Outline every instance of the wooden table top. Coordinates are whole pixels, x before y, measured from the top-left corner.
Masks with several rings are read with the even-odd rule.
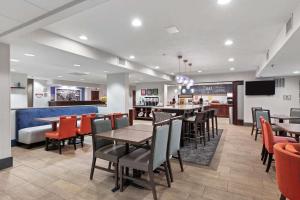
[[[57,117],[51,117],[39,118],[35,118],[34,120],[42,122],[55,123],[59,122],[60,118],[60,116],[55,116]],[[96,114],[97,117],[102,117],[105,115],[101,114]],[[78,120],[79,119],[81,118],[81,115],[78,115],[76,116]]]
[[[300,119],[300,117],[294,116],[283,115],[273,114],[275,115],[271,115],[271,118],[284,120],[295,119]]]
[[[201,105],[173,105],[169,106],[158,106],[152,107],[156,109],[167,110],[194,110],[198,109],[202,107]]]
[[[153,126],[149,124],[136,124],[132,126],[125,127],[125,129],[131,130],[135,130],[140,131],[151,132],[152,134],[153,130]]]
[[[144,143],[152,138],[152,130],[151,132],[147,131],[142,131],[138,130],[130,129],[127,127],[125,128],[123,128],[115,130],[105,132],[96,134],[96,138],[97,137],[104,139],[111,140],[128,143],[129,144],[136,144],[136,145]],[[134,124],[133,128],[135,126]]]
[[[284,131],[298,135],[300,135],[300,124],[296,124],[284,123],[277,123],[275,124],[284,130]]]

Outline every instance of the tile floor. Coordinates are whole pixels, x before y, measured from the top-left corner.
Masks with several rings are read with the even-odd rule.
[[[260,141],[255,142],[250,135],[250,128],[237,126],[228,125],[227,120],[219,120],[219,127],[225,129],[216,153],[210,167],[202,167],[185,164],[184,169],[184,173],[181,173],[177,161],[173,162],[173,172],[175,177],[175,181],[171,188],[167,188],[165,179],[161,176],[157,175],[156,179],[159,184],[157,188],[159,199],[166,200],[268,200],[275,200],[279,199],[279,192],[276,185],[274,167],[268,175],[259,158],[261,147]],[[27,200],[33,199],[54,200],[81,200],[85,199],[92,200],[148,200],[152,199],[152,194],[150,190],[143,190],[132,187],[128,187],[123,193],[118,192],[114,193],[111,192],[114,182],[112,175],[96,169],[93,182],[89,180],[92,147],[87,143],[83,149],[79,147],[75,152],[71,146],[64,148],[63,155],[59,155],[56,151],[45,152],[43,148],[27,149],[16,147],[12,149],[14,160],[14,167],[0,172],[0,200],[14,200],[18,199]],[[98,164],[108,165],[103,161],[98,161]],[[137,120],[135,123],[146,123]]]

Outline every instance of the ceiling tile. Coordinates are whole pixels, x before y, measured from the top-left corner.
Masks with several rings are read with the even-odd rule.
[[[21,23],[14,20],[4,17],[0,15],[0,28],[1,32],[7,31],[8,30],[20,24]]]
[[[24,0],[26,1],[38,6],[38,7],[48,10],[48,11],[53,10],[66,4],[72,1],[73,0]]]

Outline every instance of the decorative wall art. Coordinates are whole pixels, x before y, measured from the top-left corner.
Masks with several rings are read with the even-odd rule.
[[[81,90],[77,89],[79,90],[65,89],[57,89],[56,91],[56,95],[57,101],[80,101],[81,91]]]

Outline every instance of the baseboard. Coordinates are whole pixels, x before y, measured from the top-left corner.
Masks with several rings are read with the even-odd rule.
[[[13,166],[13,157],[7,157],[9,158],[0,159],[0,170],[2,170]]]
[[[17,142],[14,138],[14,140],[11,140],[11,145],[12,147],[17,146]]]

